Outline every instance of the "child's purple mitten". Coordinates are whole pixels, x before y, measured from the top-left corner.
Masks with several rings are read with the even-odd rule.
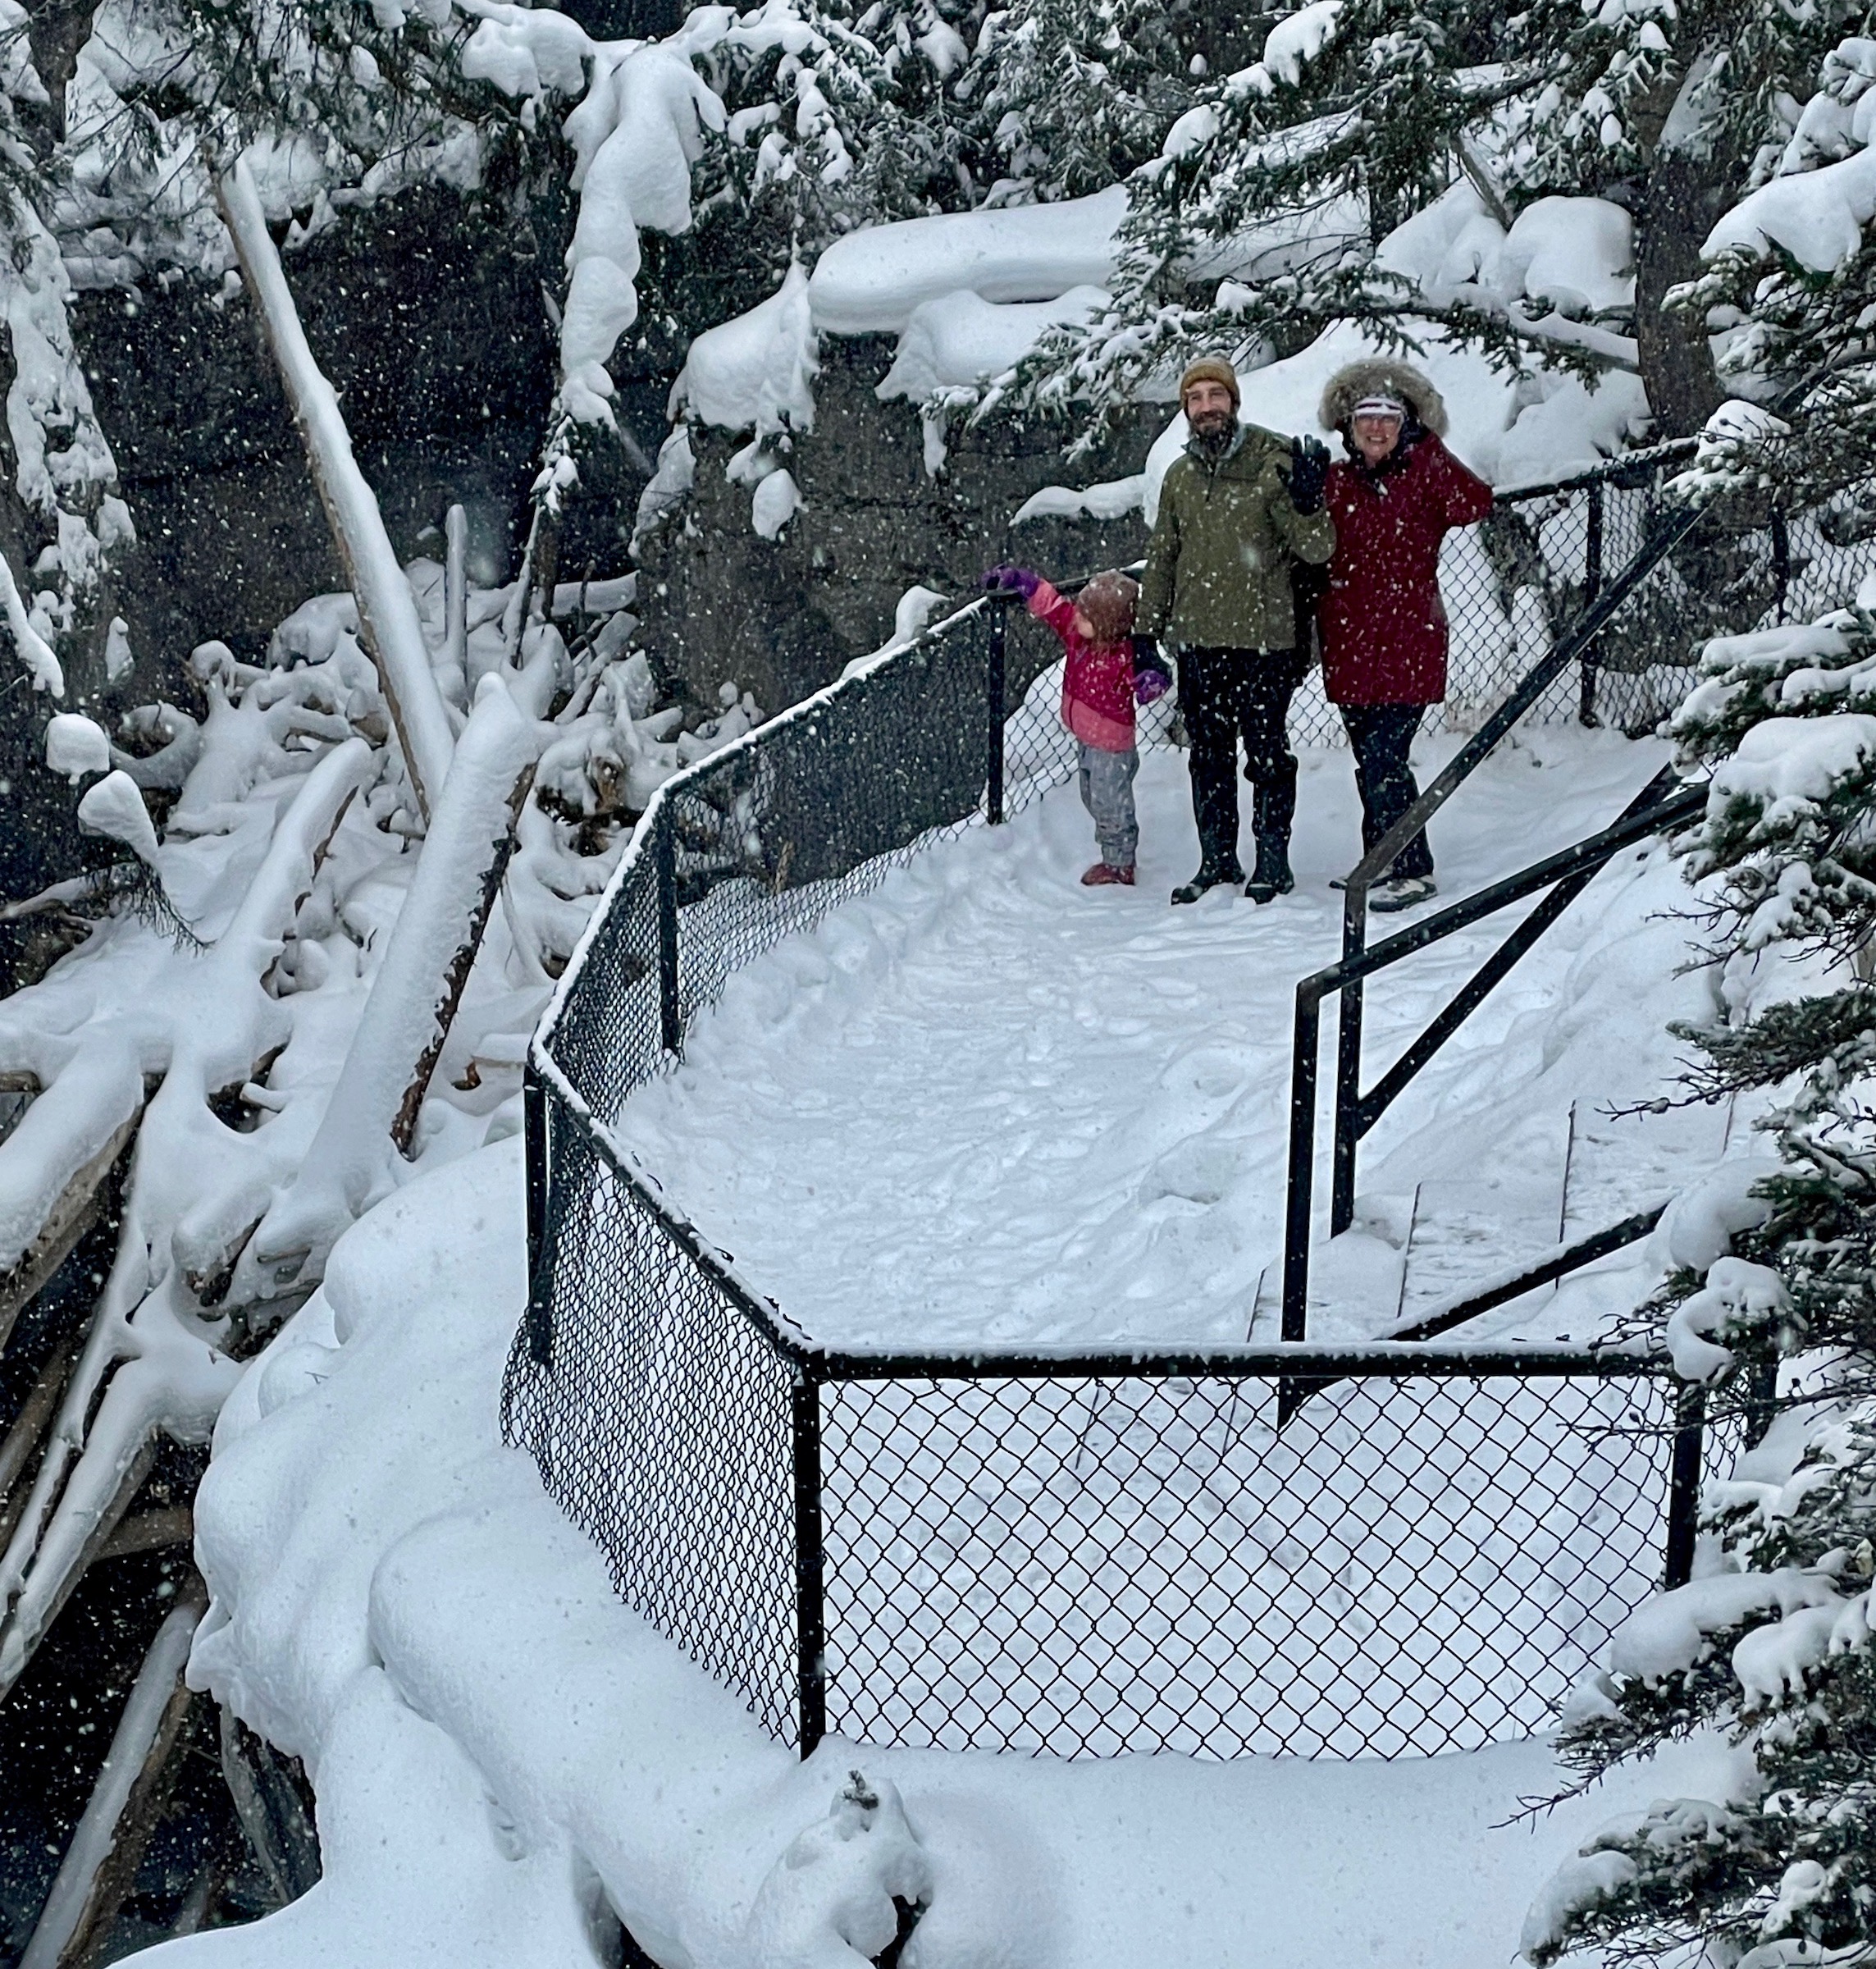
[[[984,577],[984,584],[987,591],[1013,593],[1020,596],[1025,603],[1030,600],[1041,583],[1041,578],[1032,571],[1006,563],[993,569]]]
[[[1153,637],[1138,634],[1131,640],[1135,699],[1140,706],[1148,706],[1159,700],[1171,687],[1171,674]]]

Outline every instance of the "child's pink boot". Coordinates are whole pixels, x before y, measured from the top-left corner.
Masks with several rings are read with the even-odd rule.
[[[1121,867],[1098,861],[1086,870],[1080,879],[1082,885],[1093,887],[1111,885],[1134,886],[1135,883],[1135,870],[1132,866]]]

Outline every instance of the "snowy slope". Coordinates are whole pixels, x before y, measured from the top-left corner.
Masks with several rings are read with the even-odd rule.
[[[1161,750],[1143,765],[1140,887],[1089,893],[1075,879],[1093,854],[1089,823],[1068,788],[1012,822],[919,859],[870,896],[739,973],[688,1037],[684,1066],[628,1103],[619,1132],[682,1207],[789,1316],[821,1341],[1243,1340],[1261,1278],[1279,1258],[1294,983],[1338,953],[1340,903],[1326,881],[1358,855],[1358,809],[1345,754],[1304,756],[1293,895],[1262,909],[1225,890],[1179,911],[1166,898],[1198,860],[1181,755]],[[1490,1177],[1536,1247],[1561,1236],[1565,1163],[1604,1213],[1584,1232],[1666,1194],[1646,1125],[1608,1123],[1596,1110],[1655,1092],[1676,1058],[1663,1026],[1709,1003],[1703,978],[1672,979],[1686,953],[1685,887],[1659,852],[1627,857],[1578,902],[1387,1116],[1363,1149],[1362,1223],[1335,1254],[1344,1293],[1315,1323],[1318,1338],[1376,1331],[1392,1322],[1416,1187]],[[1505,750],[1457,797],[1432,830],[1446,893],[1458,896],[1608,824],[1661,763],[1665,748],[1602,733],[1542,729]],[[1515,911],[1420,955],[1368,987],[1371,1080],[1509,930]],[[1554,1301],[1543,1301],[1544,1332],[1591,1332],[1634,1289],[1574,1287],[1582,1308],[1556,1325]],[[1474,1278],[1504,1262],[1490,1245],[1464,1255]],[[1423,740],[1422,766],[1449,756],[1458,738]],[[1704,1144],[1677,1138],[1689,1180]]]
[[[877,1947],[886,1884],[923,1875],[932,1904],[903,1962],[914,1969],[1124,1969],[1169,1963],[1337,1969],[1359,1959],[1409,1969],[1500,1969],[1537,1885],[1595,1824],[1664,1789],[1725,1795],[1727,1752],[1697,1745],[1531,1825],[1506,1825],[1519,1799],[1555,1784],[1541,1743],[1395,1765],[1129,1759],[1092,1762],[859,1748],[831,1739],[805,1766],[765,1738],[735,1701],[615,1601],[598,1558],[541,1493],[530,1460],[496,1441],[498,1377],[523,1299],[520,1155],[509,1141],[419,1179],[371,1214],[335,1248],[325,1286],[249,1372],[223,1415],[198,1509],[199,1556],[216,1597],[190,1674],[276,1741],[305,1755],[317,1786],[326,1879],[300,1903],[264,1922],[165,1945],[168,1960],[234,1969],[450,1963],[452,1969],[551,1969],[606,1960],[607,1903],[667,1969],[856,1969]],[[877,1813],[829,1816],[856,1764],[883,1798]]]

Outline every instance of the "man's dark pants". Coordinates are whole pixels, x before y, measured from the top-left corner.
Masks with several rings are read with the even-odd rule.
[[[1421,705],[1387,705],[1340,706],[1353,751],[1357,782],[1363,807],[1362,836],[1364,849],[1373,847],[1399,820],[1419,794],[1409,764],[1409,747],[1427,707]],[[1396,855],[1387,874],[1394,879],[1431,876],[1435,864],[1423,830],[1414,836]]]
[[[1308,659],[1297,651],[1268,651],[1227,647],[1184,647],[1179,653],[1179,704],[1189,742],[1189,764],[1203,868],[1228,879],[1243,879],[1237,852],[1239,814],[1236,776],[1237,742],[1242,738],[1246,761],[1245,774],[1254,786],[1253,829],[1258,838],[1288,844],[1296,802],[1297,761],[1289,748],[1286,725],[1290,698],[1304,676]]]

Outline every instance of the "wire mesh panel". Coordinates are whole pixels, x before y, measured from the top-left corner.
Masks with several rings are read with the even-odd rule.
[[[1115,1379],[852,1382],[828,1387],[824,1403],[829,1727],[857,1740],[1103,1755],[1130,1751],[1388,1757],[1465,1748],[1538,1729],[1622,1620],[1659,1583],[1673,1400],[1658,1380],[1362,1378],[1318,1392],[1278,1432],[1273,1381]]]
[[[675,841],[676,894],[680,924],[679,986],[684,1020],[714,999],[728,976],[793,931],[810,927],[838,902],[875,885],[894,865],[975,818],[982,810],[989,731],[983,623],[968,619],[810,704],[685,779],[668,803]]]
[[[739,1691],[774,1735],[794,1741],[797,1715],[792,1410],[794,1377],[785,1359],[671,1239],[658,1217],[561,1107],[555,1112],[545,1276],[550,1283],[547,1319],[529,1323],[511,1357],[504,1393],[504,1435],[532,1452],[548,1492],[604,1553],[618,1595],[712,1673]]]
[[[556,1064],[597,1116],[609,1122],[632,1090],[663,1068],[667,1058],[662,1044],[660,974],[660,939],[655,863],[648,856],[632,862],[609,901],[603,921],[588,943],[548,1035],[549,1049]]]

